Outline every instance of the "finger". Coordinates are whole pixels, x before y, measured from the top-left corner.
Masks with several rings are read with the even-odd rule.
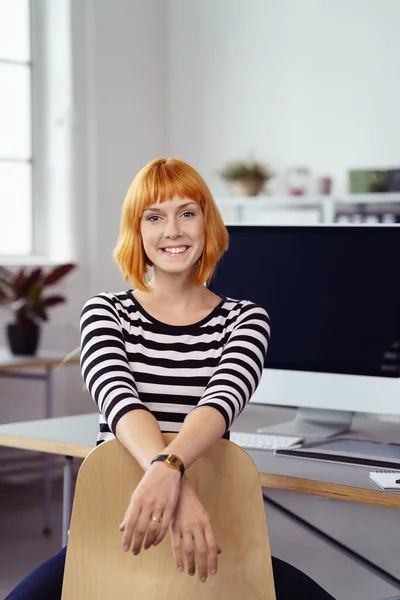
[[[173,515],[173,510],[168,506],[164,508],[164,511],[161,524],[160,523],[159,531],[153,543],[154,546],[158,545],[164,538],[171,524],[172,519]]]
[[[204,532],[200,527],[196,532],[194,536],[194,541],[197,561],[197,565],[199,577],[200,581],[205,582],[208,576],[208,562],[209,556],[208,549],[205,537]]]
[[[132,543],[132,538],[135,526],[140,516],[140,509],[134,504],[133,508],[128,507],[127,514],[123,522],[124,524],[123,534],[122,541],[123,550],[127,552],[130,548]]]
[[[179,529],[172,527],[171,530],[171,542],[172,550],[175,560],[176,566],[179,572],[184,572],[184,565],[182,552],[181,545],[181,533]]]
[[[153,513],[149,522],[147,530],[147,534],[144,543],[144,549],[146,550],[153,545],[154,542],[160,531],[162,519],[162,513]]]
[[[183,545],[186,556],[187,562],[188,574],[192,577],[195,573],[195,563],[194,544],[193,535],[189,532],[184,532],[182,537],[183,539]]]
[[[204,532],[205,539],[208,551],[208,561],[209,571],[211,575],[215,575],[218,569],[218,555],[222,552],[216,543],[215,534],[212,526],[210,521],[205,527]]]
[[[139,554],[142,548],[143,543],[148,527],[150,519],[150,512],[147,510],[142,510],[142,511],[133,531],[132,540],[132,552],[135,556]]]

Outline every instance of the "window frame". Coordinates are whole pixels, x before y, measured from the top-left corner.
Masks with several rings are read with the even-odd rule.
[[[11,157],[0,158],[1,163],[22,163],[30,165],[31,177],[31,221],[30,225],[31,237],[31,245],[29,254],[0,254],[0,263],[6,265],[42,264],[51,263],[47,256],[47,227],[45,202],[43,196],[45,182],[44,177],[44,161],[41,157],[44,146],[44,92],[43,88],[44,74],[44,63],[43,46],[41,42],[44,31],[46,14],[44,9],[40,7],[40,0],[28,0],[29,20],[29,44],[30,56],[28,61],[13,60],[0,58],[0,64],[11,64],[29,67],[30,82],[30,156],[26,159]]]

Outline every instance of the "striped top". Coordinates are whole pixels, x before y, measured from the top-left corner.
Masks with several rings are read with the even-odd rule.
[[[252,302],[235,300],[223,297],[217,307],[206,317],[197,323],[185,326],[168,325],[159,321],[146,312],[129,291],[117,293],[100,293],[86,302],[81,312],[81,363],[82,375],[87,388],[98,407],[100,415],[100,428],[97,443],[114,438],[118,420],[128,411],[144,408],[154,414],[163,432],[178,432],[187,414],[196,407],[212,406],[222,414],[226,423],[226,435],[235,418],[239,415],[255,391],[261,378],[270,331],[269,318],[265,310]]]

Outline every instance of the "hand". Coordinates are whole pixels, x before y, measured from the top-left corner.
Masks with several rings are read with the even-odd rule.
[[[143,547],[147,549],[153,544],[156,538],[160,543],[167,532],[175,510],[180,491],[181,479],[180,472],[167,466],[161,462],[155,462],[147,471],[134,491],[120,528],[123,533],[122,545],[125,552],[132,548],[133,555],[138,555]]]
[[[209,573],[213,576],[218,570],[218,555],[222,552],[217,544],[210,517],[188,480],[184,477],[181,484],[181,489],[174,517],[170,526],[170,532],[173,552],[178,570],[183,571],[184,567],[181,544],[183,541],[183,548],[186,555],[189,575],[194,575],[196,567],[195,562],[195,554],[197,558],[197,563],[200,580],[205,582]],[[159,542],[157,537],[155,543]]]

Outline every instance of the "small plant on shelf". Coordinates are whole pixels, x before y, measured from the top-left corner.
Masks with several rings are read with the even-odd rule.
[[[261,191],[266,183],[274,176],[267,166],[252,160],[248,161],[234,161],[228,162],[220,172],[220,175],[224,180],[235,183],[235,192],[239,195],[251,196],[258,195]]]
[[[0,266],[0,306],[8,306],[13,314],[14,322],[7,325],[7,335],[10,348],[13,354],[34,355],[37,349],[40,335],[40,323],[48,321],[49,317],[48,313],[49,309],[66,302],[66,298],[59,294],[45,294],[47,288],[59,282],[77,266],[70,263],[57,266],[45,273],[41,266],[30,270],[23,267],[16,271]]]

